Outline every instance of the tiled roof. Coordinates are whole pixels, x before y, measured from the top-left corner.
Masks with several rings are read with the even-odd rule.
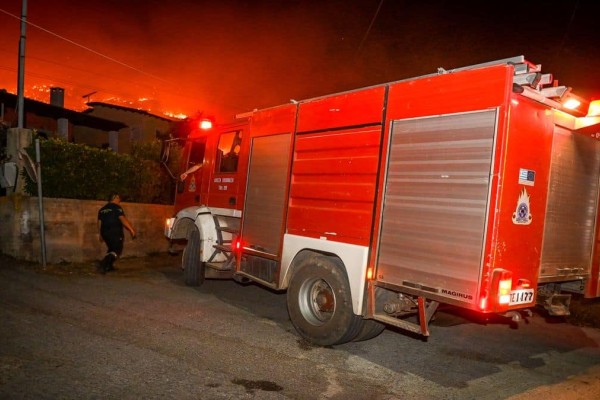
[[[32,113],[39,116],[53,119],[66,118],[74,125],[98,129],[106,131],[117,131],[128,126],[121,122],[113,121],[93,116],[80,112],[49,104],[26,98],[25,97],[24,102],[25,113]],[[16,109],[18,99],[16,94],[9,93],[4,90],[0,90],[0,102],[4,104],[6,108]]]
[[[139,109],[127,107],[122,106],[108,103],[100,102],[90,102],[86,104],[91,107],[93,107],[82,112],[87,113],[92,112],[93,108],[98,106],[103,107],[117,109],[115,110],[127,111],[152,117],[163,120],[169,122],[174,122],[175,120],[153,114],[152,114],[147,111]]]

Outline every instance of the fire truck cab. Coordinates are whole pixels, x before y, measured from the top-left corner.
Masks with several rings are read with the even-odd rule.
[[[275,290],[286,290],[290,319],[301,336],[314,344],[329,345],[372,338],[390,324],[428,337],[430,320],[441,303],[488,314],[501,314],[516,321],[538,304],[554,315],[568,315],[570,293],[581,293],[588,297],[600,297],[598,239],[598,211],[600,168],[600,111],[597,104],[584,101],[524,57],[520,56],[418,77],[292,103],[247,113],[247,122],[189,134],[184,151],[185,172],[180,177],[175,217],[167,222],[166,236],[187,241],[182,260],[186,284],[199,285],[205,276],[249,279]]]
[[[165,233],[171,240],[185,240],[182,263],[186,285],[199,286],[207,275],[213,278],[223,277],[231,278],[234,264],[230,247],[233,238],[239,231],[245,188],[245,175],[244,170],[247,166],[247,158],[239,155],[248,149],[241,150],[247,124],[239,123],[215,127],[209,120],[202,120],[198,127],[190,132],[183,147],[181,173],[178,178],[175,207],[176,217],[167,221]]]

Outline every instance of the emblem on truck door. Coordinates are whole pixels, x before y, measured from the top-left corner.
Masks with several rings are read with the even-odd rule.
[[[512,220],[514,224],[523,225],[529,225],[532,220],[532,216],[530,212],[530,197],[525,188],[523,188],[517,202],[517,206],[515,211],[512,216]]]

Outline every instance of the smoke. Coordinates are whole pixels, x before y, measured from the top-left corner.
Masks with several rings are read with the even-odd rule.
[[[543,0],[532,1],[530,6],[538,11],[535,18],[486,2],[475,3],[421,1],[413,2],[386,0],[259,1],[224,0],[220,1],[94,0],[28,0],[28,20],[89,50],[31,26],[27,30],[26,95],[38,96],[32,86],[61,86],[66,89],[65,106],[75,109],[85,108],[83,95],[93,92],[92,101],[108,101],[145,109],[158,114],[165,111],[193,115],[198,112],[228,118],[236,113],[326,94],[434,72],[439,67],[451,68],[523,54],[556,74],[564,85],[580,84],[597,97],[600,93],[599,80],[584,79],[578,71],[590,73],[600,65],[600,57],[595,50],[593,13],[585,7],[599,7],[581,4],[575,17],[569,4],[546,6]],[[20,21],[0,13],[0,55],[0,86],[14,92]],[[0,8],[20,16],[20,0],[7,0]],[[556,59],[556,46],[562,43],[563,59]],[[576,69],[568,65],[582,63]]]

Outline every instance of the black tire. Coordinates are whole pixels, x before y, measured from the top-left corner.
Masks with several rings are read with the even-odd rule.
[[[348,278],[339,260],[317,255],[310,257],[301,263],[293,275],[288,289],[287,298],[288,311],[292,323],[300,335],[309,342],[317,345],[324,346],[340,344],[351,341],[359,332],[362,326],[362,318],[353,313],[351,296]]]
[[[189,234],[186,246],[184,249],[182,257],[182,265],[184,273],[184,281],[187,286],[199,286],[203,284],[205,277],[205,267],[204,263],[200,261],[200,236],[198,231],[195,227]]]
[[[353,340],[357,342],[371,339],[377,336],[382,333],[385,328],[385,324],[379,322],[374,320],[364,320],[364,323],[360,331],[357,335]],[[388,290],[379,289],[381,290],[376,290],[375,294],[376,298],[375,303],[381,307],[387,301],[392,299],[397,295],[393,292]]]
[[[364,320],[361,329],[357,335],[353,340],[357,342],[359,341],[363,341],[371,339],[377,336],[382,333],[385,328],[385,325],[374,320]]]

